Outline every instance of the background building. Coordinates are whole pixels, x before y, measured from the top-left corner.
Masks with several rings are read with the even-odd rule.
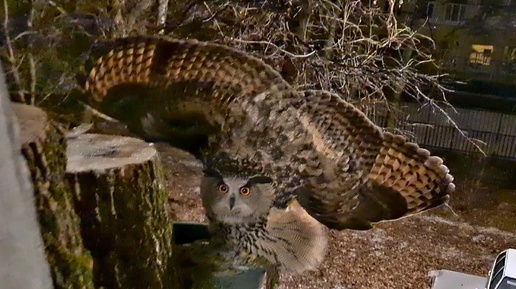
[[[399,19],[432,38],[435,42],[437,48],[435,55],[439,62],[443,71],[450,73],[454,78],[483,83],[487,90],[499,90],[506,91],[507,86],[516,87],[516,0],[511,0],[414,0],[405,2],[398,13]]]

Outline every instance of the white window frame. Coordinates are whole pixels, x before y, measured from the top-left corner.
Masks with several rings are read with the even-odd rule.
[[[467,5],[466,4],[450,3],[446,5],[446,12],[444,18],[445,21],[451,23],[459,23],[465,20],[465,13]],[[453,11],[454,9],[458,9],[457,14],[457,19],[452,19]],[[450,13],[447,12],[450,11]]]

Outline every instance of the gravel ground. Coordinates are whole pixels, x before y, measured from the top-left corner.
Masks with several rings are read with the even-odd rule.
[[[516,248],[516,192],[503,192],[498,194],[507,197],[503,199],[495,198],[491,189],[485,187],[486,194],[477,187],[473,190],[469,190],[467,185],[457,180],[457,191],[452,197],[451,205],[461,217],[453,214],[449,208],[443,207],[412,217],[392,222],[383,223],[368,231],[355,231],[331,232],[329,250],[325,261],[319,270],[300,276],[283,276],[281,289],[300,288],[356,289],[367,288],[430,288],[429,271],[437,269],[450,269],[483,276],[487,274],[490,265],[498,252],[509,247]],[[165,165],[166,185],[170,193],[170,204],[178,220],[187,221],[204,221],[198,187],[202,167],[192,156],[183,151],[160,144],[156,144]],[[505,232],[494,227],[498,223],[502,223]]]

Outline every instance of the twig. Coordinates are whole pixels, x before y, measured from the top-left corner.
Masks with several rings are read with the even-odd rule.
[[[229,2],[226,2],[223,6],[216,11],[211,13],[210,17],[203,19],[202,22],[205,23],[212,21],[212,20],[225,10],[230,7]],[[204,2],[204,3],[209,10],[209,8],[206,2]]]
[[[309,53],[301,55],[291,53],[291,52],[287,51],[268,41],[256,41],[239,39],[233,38],[229,38],[225,38],[230,41],[248,44],[259,44],[273,47],[277,50],[292,58],[307,58],[317,53],[317,51],[312,51]]]
[[[58,10],[61,15],[66,15],[68,14],[63,8],[53,1],[52,0],[48,0],[45,2]]]
[[[163,27],[157,33],[163,35],[165,31],[164,27],[166,23],[168,8],[168,6],[169,0],[159,0],[158,3],[158,16],[157,23],[158,27]]]
[[[5,33],[5,41],[9,56],[8,60],[11,67],[8,71],[13,75],[14,81],[18,89],[17,93],[18,99],[14,100],[18,102],[26,103],[26,99],[25,94],[22,89],[23,86],[21,82],[21,78],[19,74],[17,61],[15,55],[10,36],[9,29],[9,9],[8,5],[7,0],[3,0],[4,16],[4,21],[3,26]]]
[[[37,81],[36,74],[36,69],[35,64],[34,57],[32,53],[33,45],[32,41],[29,41],[28,46],[29,75],[30,75],[29,83],[30,87],[29,89],[30,97],[30,104],[34,104],[35,103],[36,91],[36,85]],[[29,32],[33,29],[34,9],[33,4],[34,4],[32,0],[30,2],[30,9],[29,16],[27,20],[27,26]]]
[[[456,123],[453,119],[453,118],[449,116],[447,112],[438,105],[437,105],[432,101],[428,102],[434,107],[441,113],[446,116],[447,120],[453,125],[461,135],[463,137],[477,149],[482,155],[487,156],[487,155],[481,147],[464,133],[464,132]]]
[[[82,105],[84,106],[85,110],[91,113],[92,113],[92,115],[96,116],[104,120],[115,123],[119,123],[119,121],[110,117],[109,116],[102,113],[85,103],[81,102]]]

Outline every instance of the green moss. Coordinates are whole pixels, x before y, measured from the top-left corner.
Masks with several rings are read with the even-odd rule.
[[[85,171],[77,174],[78,188],[76,192],[78,201],[77,208],[81,215],[93,220],[88,224],[83,224],[83,232],[86,232],[84,241],[88,249],[94,252],[96,268],[94,275],[95,285],[110,288],[170,288],[174,282],[170,279],[168,266],[172,250],[171,246],[172,238],[171,220],[168,210],[168,197],[162,184],[163,177],[159,160],[157,156],[145,162],[99,172]]]
[[[66,166],[66,144],[62,135],[55,125],[48,130],[43,147],[36,144],[25,146],[23,150],[26,157],[31,160],[30,155],[36,155],[34,161],[28,161],[33,180],[38,217],[41,228],[47,259],[50,265],[55,288],[93,288],[92,259],[83,246],[79,228],[79,221],[73,209],[71,192],[69,186],[63,179]]]

